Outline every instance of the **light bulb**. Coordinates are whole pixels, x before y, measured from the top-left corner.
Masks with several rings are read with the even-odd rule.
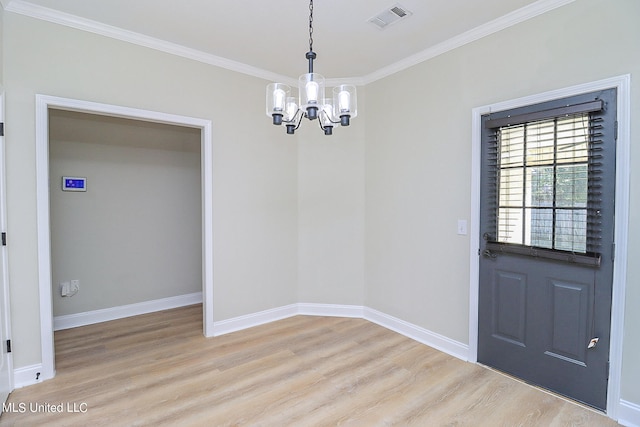
[[[275,89],[273,92],[273,111],[284,111],[286,93],[283,89]]]
[[[313,103],[313,104],[317,103],[318,99],[319,85],[314,81],[308,81],[305,86],[307,98],[308,103]]]
[[[286,110],[286,120],[288,121],[293,120],[294,117],[298,109],[294,97],[289,97],[288,99],[287,97]]]
[[[333,111],[333,107],[330,102],[330,101],[325,99],[325,103],[322,107],[322,109],[324,113],[322,116],[322,122],[324,126],[332,126]]]
[[[338,96],[339,112],[342,113],[349,112],[350,110],[351,95],[348,91],[344,90],[340,91]]]

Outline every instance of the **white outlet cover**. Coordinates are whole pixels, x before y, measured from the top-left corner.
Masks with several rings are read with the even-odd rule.
[[[465,220],[458,220],[457,225],[457,231],[458,235],[467,235],[467,221]]]

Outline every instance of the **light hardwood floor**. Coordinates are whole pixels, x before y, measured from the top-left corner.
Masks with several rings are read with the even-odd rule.
[[[0,419],[0,425],[37,426],[338,426],[616,426],[615,422],[598,413],[539,390],[483,367],[461,361],[365,320],[342,318],[299,316],[207,340],[202,335],[202,308],[198,305],[56,332],[55,336],[57,376],[52,380],[13,391],[8,401],[18,410],[23,405],[25,412],[5,412]],[[63,413],[50,412],[61,405]],[[44,412],[30,412],[44,407]]]

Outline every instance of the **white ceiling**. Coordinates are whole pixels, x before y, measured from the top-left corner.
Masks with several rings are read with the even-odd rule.
[[[161,45],[166,42],[170,51],[267,78],[278,75],[296,79],[308,70],[305,55],[309,47],[309,0],[185,0],[29,0],[2,0],[6,10],[69,25],[162,49]],[[314,50],[318,54],[314,70],[329,79],[352,78],[365,83],[421,60],[563,5],[574,0],[316,0],[314,4]],[[412,12],[411,16],[382,30],[368,22],[370,18],[397,4]]]

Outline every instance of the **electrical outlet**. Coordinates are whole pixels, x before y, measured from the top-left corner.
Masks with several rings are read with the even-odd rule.
[[[76,279],[77,280],[71,280],[70,285],[70,293],[74,294],[78,292],[79,291],[80,281]]]

